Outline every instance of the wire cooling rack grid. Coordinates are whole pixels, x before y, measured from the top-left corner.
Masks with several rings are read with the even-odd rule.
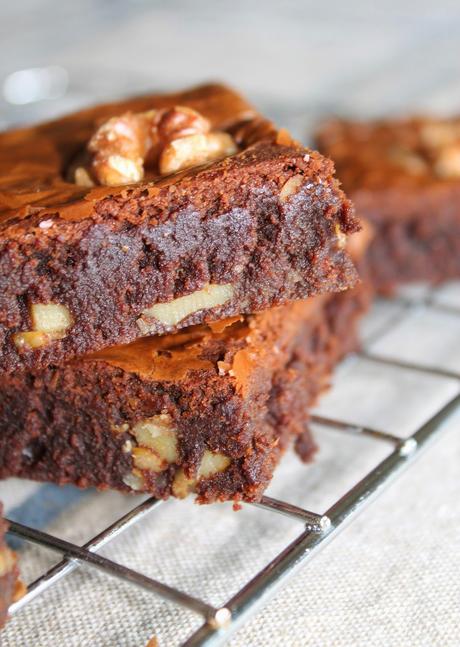
[[[145,500],[83,546],[79,546],[10,520],[10,532],[26,540],[55,551],[62,555],[62,560],[29,585],[26,595],[10,607],[10,614],[16,614],[34,599],[83,564],[130,583],[201,615],[204,621],[201,627],[183,643],[183,647],[213,646],[224,644],[234,632],[312,557],[333,538],[400,473],[410,465],[433,439],[440,434],[448,419],[460,409],[460,371],[428,366],[381,355],[372,350],[381,338],[390,334],[396,327],[408,322],[413,315],[422,310],[446,314],[460,319],[460,307],[441,301],[437,296],[439,292],[433,289],[416,298],[398,298],[395,302],[399,307],[396,315],[368,339],[363,350],[355,356],[370,362],[435,376],[453,379],[458,382],[457,393],[427,421],[408,437],[402,437],[374,427],[351,425],[346,421],[327,418],[321,415],[314,416],[315,422],[352,434],[364,434],[378,442],[391,443],[393,451],[330,507],[324,514],[310,511],[284,501],[264,496],[261,501],[250,505],[293,518],[301,522],[303,527],[301,533],[220,608],[215,607],[198,598],[146,576],[98,554],[99,550],[134,524],[141,522],[144,517],[153,513],[162,502],[152,498]]]

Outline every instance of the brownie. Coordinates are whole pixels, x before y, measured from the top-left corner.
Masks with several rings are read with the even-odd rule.
[[[0,376],[0,478],[16,476],[84,487],[111,488],[127,492],[144,491],[161,498],[184,496],[194,488],[201,503],[223,500],[257,500],[261,496],[286,445],[295,437],[301,457],[309,459],[315,448],[307,427],[309,409],[329,381],[331,370],[341,356],[356,344],[356,323],[366,304],[357,288],[337,295],[324,295],[274,308],[259,314],[234,317],[221,322],[194,326],[171,335],[146,337],[127,344],[89,354],[60,367],[52,365],[39,371]]]
[[[2,517],[3,506],[0,501],[0,629],[5,623],[7,618],[9,606],[15,597],[19,594],[18,577],[18,571],[15,554],[8,547],[5,542],[5,534],[8,526]]]
[[[319,150],[333,159],[344,189],[356,206],[357,213],[370,221],[376,231],[368,253],[369,274],[377,289],[391,293],[398,284],[416,281],[427,281],[434,283],[460,277],[460,119],[435,119],[422,117],[396,121],[356,122],[333,120],[323,125],[317,133],[316,140]]]
[[[333,164],[317,152],[300,147],[285,131],[278,131],[232,90],[220,85],[208,85],[178,94],[148,96],[95,107],[45,124],[0,134],[0,371],[5,372],[61,364],[83,354],[134,341],[141,336],[170,333],[185,327],[258,311],[309,296],[340,291],[356,284],[358,276],[344,245],[349,234],[360,228],[349,202],[333,176]]]

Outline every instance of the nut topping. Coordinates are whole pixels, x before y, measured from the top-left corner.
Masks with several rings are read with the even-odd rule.
[[[179,138],[197,134],[207,134],[210,130],[210,122],[195,110],[182,106],[177,106],[169,110],[163,111],[159,116],[157,123],[157,132],[160,143],[167,144],[172,141]]]
[[[93,178],[100,184],[110,186],[121,185],[138,182],[144,177],[144,163],[150,159],[158,163],[158,172],[163,175],[206,163],[235,153],[237,149],[233,138],[225,132],[210,132],[211,126],[209,121],[198,112],[187,107],[176,106],[170,109],[154,110],[141,113],[126,113],[120,116],[111,118],[98,129],[89,142],[87,148],[91,156],[91,167],[87,169],[80,165],[75,169],[74,180],[78,185],[87,187],[94,186]]]
[[[422,142],[427,146],[431,148],[441,148],[445,146],[448,146],[460,137],[460,126],[453,123],[439,121],[439,122],[425,123],[421,129],[420,134]]]
[[[389,159],[395,164],[413,175],[421,175],[427,171],[427,165],[423,157],[415,153],[400,147],[394,147],[389,153]]]
[[[433,169],[437,176],[443,179],[454,179],[460,177],[460,124],[453,122],[445,122],[442,121],[425,124],[420,133],[423,144],[427,147],[430,158],[433,159]]]
[[[160,157],[159,166],[160,173],[164,175],[207,163],[236,153],[236,146],[232,138],[229,134],[221,132],[222,133],[197,134],[173,140],[170,144],[165,147]]]
[[[157,140],[155,126],[156,111],[135,114],[130,112],[118,117],[111,118],[98,129],[89,142],[88,151],[93,155],[91,165],[92,173],[100,184],[112,186],[141,181],[144,172],[143,165],[145,156]]]
[[[95,184],[89,173],[85,168],[80,166],[75,169],[74,176],[75,183],[79,186],[90,188],[94,186]]]

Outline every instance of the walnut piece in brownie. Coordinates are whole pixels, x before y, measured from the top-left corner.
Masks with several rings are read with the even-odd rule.
[[[189,326],[254,312],[313,295],[339,291],[354,285],[358,276],[345,248],[346,237],[360,228],[348,201],[334,178],[332,163],[316,152],[300,147],[286,133],[277,131],[235,92],[221,85],[208,85],[178,94],[148,96],[92,108],[46,124],[0,134],[0,370],[4,372],[62,364],[73,357],[153,334],[164,334]]]
[[[315,449],[307,428],[308,410],[328,383],[331,370],[342,354],[356,345],[356,322],[367,305],[358,288],[338,295],[325,295],[275,308],[256,315],[242,316],[213,324],[195,326],[167,336],[152,336],[85,356],[61,367],[51,366],[41,371],[0,376],[0,478],[15,476],[55,482],[132,491],[144,491],[163,498],[173,495],[180,498],[195,490],[201,503],[223,500],[257,500],[261,496],[282,453],[291,439],[297,439],[298,452],[307,460]]]
[[[317,132],[316,141],[320,151],[334,160],[338,176],[359,214],[370,221],[376,230],[368,255],[370,277],[379,291],[390,292],[400,283],[425,280],[433,283],[460,277],[460,118],[440,119],[418,117],[399,121],[354,122],[335,120],[325,123]]]

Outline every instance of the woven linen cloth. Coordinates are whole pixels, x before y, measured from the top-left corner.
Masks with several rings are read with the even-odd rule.
[[[457,647],[460,643],[460,429],[460,413],[448,422],[445,432],[413,466],[320,553],[230,640],[232,647]],[[101,554],[212,603],[220,606],[303,530],[299,522],[247,505],[237,513],[227,504],[199,507],[191,501],[170,501],[156,508],[150,515],[104,548]],[[161,647],[179,645],[203,622],[199,616],[143,591],[83,566],[55,585],[11,619],[1,636],[1,647],[144,647],[153,635]],[[405,435],[413,431],[459,391],[459,381],[383,366],[364,359],[346,361],[336,375],[334,389],[320,402],[319,413]],[[316,462],[305,467],[292,453],[285,456],[268,494],[323,512],[392,449],[387,443],[324,428],[314,428],[320,449]],[[91,493],[11,480],[0,485],[0,496],[6,500],[10,516],[81,544],[143,499],[112,493]],[[366,338],[379,337],[370,347],[377,353],[459,370],[460,364],[459,326],[446,312],[417,309],[408,319],[398,320],[403,307],[395,303],[378,303],[366,321],[363,332]],[[27,544],[20,548],[22,577],[29,582],[58,560],[52,552]],[[436,298],[446,304],[459,305],[459,286],[445,286]],[[396,326],[382,338],[380,334],[390,321]]]

